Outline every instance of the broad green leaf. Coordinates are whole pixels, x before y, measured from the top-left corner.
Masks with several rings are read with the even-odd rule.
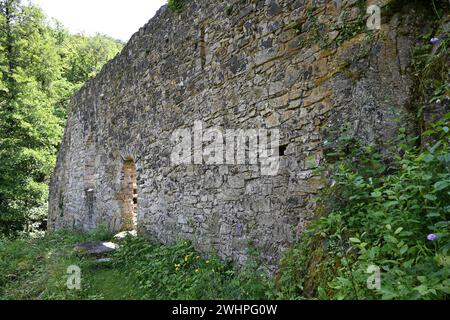
[[[444,190],[445,189],[450,186],[450,181],[448,180],[444,180],[446,181],[441,181],[437,182],[434,184],[434,188],[438,191]]]

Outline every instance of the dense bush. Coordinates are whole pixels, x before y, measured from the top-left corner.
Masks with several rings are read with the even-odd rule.
[[[333,173],[333,183],[322,195],[322,216],[312,223],[302,241],[287,254],[283,262],[279,285],[280,297],[295,298],[302,296],[343,299],[368,299],[372,298],[395,299],[442,299],[450,297],[450,152],[449,141],[450,113],[426,134],[439,138],[427,150],[420,152],[409,144],[400,141],[400,155],[390,164],[383,163],[373,147],[354,148],[355,142],[344,139],[338,154],[340,160],[328,167]],[[370,290],[367,286],[369,266],[378,266],[381,270],[381,290]],[[401,134],[400,139],[406,138]]]
[[[169,9],[173,11],[174,12],[178,12],[182,11],[184,3],[184,0],[168,0],[168,5]]]
[[[321,173],[330,178],[330,184],[322,193],[316,220],[311,223],[302,239],[284,257],[277,280],[277,291],[274,297],[289,298],[353,299],[448,299],[450,295],[450,155],[449,138],[450,114],[448,114],[431,129],[414,139],[407,138],[405,129],[400,130],[399,137],[390,150],[390,161],[386,161],[386,151],[382,158],[374,146],[362,146],[350,136],[341,135],[336,144],[335,152],[324,165]],[[414,50],[414,67],[418,85],[416,106],[421,120],[424,107],[433,108],[433,104],[444,104],[448,110],[449,96],[448,65],[448,38],[440,36],[445,33],[437,10],[436,27],[421,38],[425,42]],[[368,285],[378,267],[381,273],[379,289],[369,289]]]

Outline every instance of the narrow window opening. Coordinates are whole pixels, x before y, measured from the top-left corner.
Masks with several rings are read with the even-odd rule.
[[[279,146],[279,156],[284,156],[286,155],[287,147],[288,149],[288,144],[284,145]]]
[[[131,231],[136,230],[137,226],[137,211],[138,199],[137,178],[135,162],[130,158],[125,160],[123,165],[121,179],[121,191],[119,197],[119,205],[121,213],[121,231]]]
[[[85,209],[87,213],[87,220],[83,222],[87,228],[94,228],[94,218],[95,200],[96,202],[95,195],[96,182],[95,179],[95,148],[94,139],[91,133],[87,138],[85,144],[84,161],[85,165],[84,172],[84,184],[85,186],[84,191]]]

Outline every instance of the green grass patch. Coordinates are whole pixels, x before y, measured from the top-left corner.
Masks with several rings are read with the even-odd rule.
[[[128,238],[121,245],[120,249],[112,255],[112,262],[104,264],[97,263],[94,258],[81,256],[73,251],[74,245],[86,241],[107,240],[108,236],[103,231],[87,234],[63,232],[35,238],[28,237],[12,240],[0,240],[0,268],[3,272],[0,276],[0,299],[52,300],[91,299],[124,300],[157,299],[262,299],[267,297],[266,293],[270,291],[271,282],[266,272],[259,270],[256,262],[249,262],[247,266],[237,269],[230,263],[226,263],[214,256],[202,255],[194,250],[189,242],[183,242],[170,246],[152,243],[140,238]],[[67,269],[71,264],[81,268],[81,290],[69,290],[66,283],[68,278]]]

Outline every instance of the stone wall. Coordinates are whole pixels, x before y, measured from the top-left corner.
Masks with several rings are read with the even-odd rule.
[[[381,31],[367,31],[365,11],[370,1],[281,0],[239,1],[198,0],[188,1],[179,15],[163,7],[152,20],[135,34],[120,55],[105,66],[98,76],[88,82],[72,99],[70,114],[50,189],[49,230],[75,228],[88,230],[105,223],[112,231],[120,231],[127,223],[123,218],[124,168],[129,160],[136,165],[137,198],[137,227],[140,232],[166,244],[181,239],[191,239],[199,250],[218,253],[239,263],[245,260],[248,247],[254,245],[270,265],[303,232],[314,211],[316,195],[325,182],[313,172],[323,158],[333,132],[348,126],[351,133],[364,141],[384,146],[397,132],[399,124],[415,129],[411,108],[413,81],[410,75],[411,50],[415,43],[415,30],[426,28],[416,4],[405,1],[396,1],[389,12],[384,13]],[[172,134],[176,129],[193,127],[195,121],[224,129],[276,128],[280,130],[282,150],[280,170],[276,176],[261,175],[258,165],[176,165],[171,164]]]

